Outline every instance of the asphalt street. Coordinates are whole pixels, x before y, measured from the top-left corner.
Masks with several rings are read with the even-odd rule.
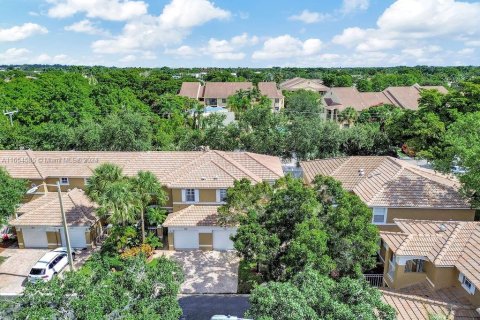
[[[217,295],[210,294],[206,295],[185,295],[179,298],[179,302],[184,314],[179,320],[209,320],[214,315],[226,315],[242,317],[249,306],[248,300],[248,296],[244,295]]]

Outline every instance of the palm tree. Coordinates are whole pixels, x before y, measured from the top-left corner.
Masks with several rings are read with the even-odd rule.
[[[339,113],[338,118],[339,121],[346,122],[348,123],[349,127],[358,119],[358,114],[356,110],[352,107],[348,107]]]
[[[142,207],[141,201],[133,190],[131,182],[125,179],[123,180],[113,182],[107,185],[103,191],[102,195],[100,195],[97,201],[99,208],[97,211],[100,217],[107,218],[110,223],[124,226],[127,224],[136,222],[138,214]]]
[[[105,192],[106,188],[112,183],[123,180],[124,178],[122,170],[119,166],[109,163],[104,163],[97,167],[94,171],[92,176],[88,180],[86,186],[86,193],[89,198],[94,202],[98,202],[100,198]]]
[[[163,189],[161,184],[158,180],[154,174],[148,171],[139,171],[137,176],[131,179],[132,188],[140,204],[141,229],[142,237],[142,243],[146,242],[145,241],[145,214],[148,207],[154,200],[157,205],[164,205],[167,199],[166,193]]]

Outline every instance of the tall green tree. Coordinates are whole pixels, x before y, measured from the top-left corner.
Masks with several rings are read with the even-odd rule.
[[[149,205],[151,205],[155,200],[155,204],[159,206],[164,206],[167,200],[167,195],[161,184],[153,173],[146,171],[140,171],[137,175],[131,179],[131,181],[135,195],[140,199],[141,210],[140,214],[141,216],[140,220],[142,237],[142,243],[146,242],[145,241],[145,215]]]
[[[7,223],[14,216],[17,209],[25,195],[27,184],[26,180],[12,178],[6,170],[0,167],[0,225]],[[8,159],[0,159],[0,166],[2,165],[1,161],[8,161]]]
[[[245,316],[257,319],[287,320],[294,319],[328,319],[337,320],[376,319],[391,320],[395,319],[395,312],[393,308],[381,301],[381,293],[362,279],[353,279],[346,277],[336,281],[308,267],[306,270],[297,274],[291,281],[283,283],[271,282],[255,288],[250,295],[250,307]]]

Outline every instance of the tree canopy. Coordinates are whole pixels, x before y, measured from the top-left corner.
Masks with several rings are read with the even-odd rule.
[[[15,211],[22,201],[24,197],[27,190],[27,181],[20,179],[16,179],[12,178],[6,170],[1,167],[0,168],[0,226],[8,222],[15,215]],[[2,165],[0,160],[0,166]],[[6,162],[8,159],[5,159]]]
[[[252,185],[248,180],[237,181],[234,187],[228,190],[226,204],[221,208],[219,221],[224,224],[232,224],[239,221],[240,225],[233,239],[235,248],[245,260],[258,264],[265,280],[286,280],[307,267],[317,270],[323,274],[336,276],[349,275],[357,275],[375,265],[374,255],[377,247],[378,231],[371,223],[371,212],[358,197],[345,191],[338,182],[330,178],[318,177],[313,187],[305,186],[301,180],[288,176],[279,180],[272,186],[265,184]]]
[[[130,319],[165,319],[178,320],[182,312],[177,300],[177,296],[183,279],[182,269],[173,261],[163,258],[148,263],[145,257],[141,255],[124,260],[117,260],[115,264],[95,253],[82,269],[76,272],[66,272],[63,278],[57,277],[48,282],[34,283],[27,283],[24,294],[12,300],[5,300],[0,303],[0,318],[5,319]]]
[[[266,320],[301,320],[327,319],[338,320],[375,319],[392,320],[396,318],[394,309],[382,301],[380,292],[375,288],[371,287],[365,281],[344,277],[336,281],[312,269],[308,268],[294,276],[291,281],[282,283],[278,282],[270,282],[265,285],[256,287],[252,292],[250,298],[250,307],[246,314],[247,317]]]

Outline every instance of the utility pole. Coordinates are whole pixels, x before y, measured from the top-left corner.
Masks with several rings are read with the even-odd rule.
[[[4,115],[9,116],[10,120],[11,126],[13,126],[13,115],[16,113],[18,113],[18,110],[13,110],[15,111],[6,111],[5,110]]]
[[[66,218],[63,205],[61,189],[60,183],[58,180],[56,185],[58,193],[61,212],[62,218],[62,222],[64,230],[68,259],[69,264],[70,268],[70,272],[74,270],[71,248],[70,243],[70,239],[68,229],[67,219]]]

